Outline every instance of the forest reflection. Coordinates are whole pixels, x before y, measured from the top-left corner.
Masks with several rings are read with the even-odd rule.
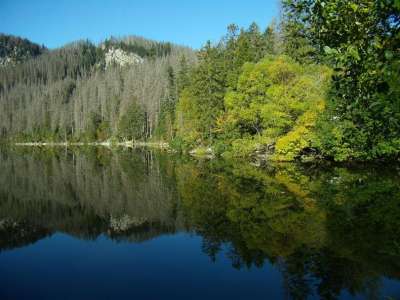
[[[161,235],[179,232],[191,232],[203,237],[202,249],[214,262],[222,254],[230,260],[233,267],[239,269],[261,268],[267,264],[277,265],[282,274],[286,291],[294,299],[304,299],[313,293],[323,298],[337,298],[344,289],[353,295],[361,294],[378,299],[383,278],[400,279],[400,171],[394,166],[376,168],[372,166],[345,167],[284,164],[260,168],[244,163],[219,160],[196,160],[143,149],[111,151],[102,147],[82,150],[27,150],[22,148],[17,151],[0,150],[0,251],[26,246],[56,232],[63,232],[81,239],[93,240],[102,235],[119,242],[141,242]]]

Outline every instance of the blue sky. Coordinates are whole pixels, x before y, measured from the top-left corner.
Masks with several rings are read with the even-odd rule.
[[[58,47],[75,40],[87,38],[96,43],[110,36],[138,35],[153,39],[173,42],[197,48],[201,47],[207,40],[216,41],[225,34],[227,25],[233,23],[246,27],[254,20],[263,28],[274,18],[279,16],[279,0],[176,0],[132,1],[124,0],[41,0],[34,1],[24,0],[0,0],[0,32],[21,36],[51,48]]]

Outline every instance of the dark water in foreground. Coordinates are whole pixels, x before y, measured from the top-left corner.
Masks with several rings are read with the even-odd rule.
[[[106,149],[49,152],[28,149],[21,153],[0,151],[0,299],[320,299],[400,299],[400,170],[395,167],[368,167],[348,169],[334,166],[319,168],[289,164],[260,169],[247,164],[192,160],[144,150],[127,150],[111,152]]]

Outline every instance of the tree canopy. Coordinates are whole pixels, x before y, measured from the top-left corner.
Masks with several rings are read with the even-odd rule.
[[[226,35],[217,43],[208,42],[197,52],[165,42],[158,42],[136,37],[108,39],[99,46],[83,41],[45,53],[14,66],[0,68],[0,133],[2,137],[12,137],[55,140],[65,136],[75,140],[102,139],[152,139],[168,141],[176,150],[211,149],[215,154],[233,157],[260,157],[264,159],[287,160],[324,158],[339,161],[385,159],[399,158],[400,149],[400,3],[396,0],[359,0],[355,1],[327,0],[283,0],[280,23],[273,22],[263,29],[253,22],[248,28],[239,28],[235,23],[228,26]],[[142,56],[143,62],[123,67],[116,65],[104,68],[104,56],[112,47]]]

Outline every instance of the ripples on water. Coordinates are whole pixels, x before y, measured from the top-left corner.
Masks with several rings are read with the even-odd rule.
[[[382,167],[370,166],[347,168],[336,166],[317,167],[310,165],[283,164],[259,168],[244,163],[215,160],[195,160],[142,149],[113,151],[99,148],[75,151],[23,149],[0,152],[0,299],[100,299],[104,298],[169,299],[319,299],[351,298],[367,299],[400,299],[400,175],[397,166]]]

